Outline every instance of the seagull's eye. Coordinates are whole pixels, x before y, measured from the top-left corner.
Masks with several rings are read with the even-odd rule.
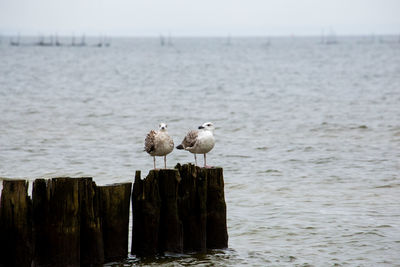
[[[207,124],[207,126],[211,126],[211,124]]]

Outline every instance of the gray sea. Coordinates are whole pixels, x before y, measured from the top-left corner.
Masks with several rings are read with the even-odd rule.
[[[336,44],[322,44],[319,37],[255,38],[172,38],[162,44],[159,38],[114,38],[109,47],[93,47],[89,38],[87,47],[42,47],[30,45],[35,39],[21,39],[21,46],[10,46],[4,37],[0,45],[0,177],[33,179],[42,177],[73,176],[91,176],[99,184],[133,181],[135,170],[141,170],[144,177],[153,166],[152,158],[143,151],[145,134],[165,121],[177,146],[188,131],[208,121],[215,123],[216,145],[207,158],[208,165],[223,166],[228,219],[229,249],[212,251],[205,255],[184,255],[160,258],[152,261],[141,261],[132,255],[122,265],[216,266],[400,266],[400,44],[394,36],[372,40],[368,37],[338,37]],[[167,164],[171,169],[178,163],[194,162],[193,154],[175,149],[167,158]],[[157,158],[157,166],[162,167],[162,158]]]

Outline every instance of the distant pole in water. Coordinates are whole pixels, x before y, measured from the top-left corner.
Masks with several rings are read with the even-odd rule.
[[[39,34],[38,39],[37,45],[42,46],[44,43],[44,39],[42,35],[40,35]]]
[[[105,36],[104,38],[101,34],[99,37],[99,42],[94,46],[101,47],[102,47],[104,42],[104,40]]]
[[[111,44],[111,38],[110,38],[105,35],[103,39],[103,45],[107,47],[109,47]]]
[[[110,39],[105,35],[99,35],[99,39],[98,43],[93,46],[100,47],[109,47],[110,45]]]
[[[10,40],[10,45],[15,46],[19,46],[20,44],[20,34],[19,32],[16,38],[16,40],[15,42],[11,36]]]
[[[335,31],[331,28],[329,32],[329,35],[327,36],[325,44],[336,44],[337,42],[337,40]]]
[[[81,46],[85,46],[86,45],[85,38],[85,34],[83,34],[81,38],[81,41],[79,45]]]
[[[169,33],[167,41],[167,45],[170,46],[172,46],[172,40],[171,33]]]
[[[56,32],[55,37],[55,45],[57,46],[61,46],[61,44],[58,37],[58,35]]]
[[[165,44],[164,36],[162,35],[160,35],[160,45],[162,46],[166,45]]]

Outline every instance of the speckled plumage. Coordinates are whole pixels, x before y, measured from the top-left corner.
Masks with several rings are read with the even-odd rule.
[[[147,134],[147,135],[145,139],[145,151],[150,154],[155,150],[155,141],[156,131],[152,130]]]
[[[182,144],[183,148],[185,149],[194,146],[197,140],[198,135],[198,131],[194,130],[193,130],[189,132],[188,132],[186,136],[184,138],[181,144]]]
[[[161,122],[159,131],[157,131],[151,130],[147,135],[145,139],[145,151],[149,154],[154,157],[157,156],[164,156],[164,157],[165,169],[166,167],[166,155],[172,152],[172,151],[174,147],[174,143],[172,139],[168,134],[167,130],[165,129],[167,128],[166,124],[162,123]],[[156,168],[155,165],[155,157],[154,160],[154,168]]]
[[[177,149],[183,149],[188,151],[194,154],[196,164],[197,166],[197,161],[196,154],[204,154],[204,166],[207,167],[206,162],[206,153],[212,150],[215,144],[215,139],[213,135],[214,127],[212,123],[208,122],[200,126],[198,130],[193,130],[188,132],[179,146],[177,146]]]

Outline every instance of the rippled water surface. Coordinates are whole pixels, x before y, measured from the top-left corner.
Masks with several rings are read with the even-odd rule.
[[[114,39],[111,47],[42,47],[28,46],[12,47],[4,42],[0,44],[0,177],[35,179],[39,177],[72,176],[92,176],[98,184],[132,181],[135,170],[140,169],[145,175],[152,167],[152,159],[142,150],[145,134],[163,121],[168,123],[170,133],[178,145],[186,132],[207,121],[215,122],[217,144],[207,158],[209,164],[223,166],[228,214],[229,249],[202,255],[186,255],[142,262],[132,256],[124,265],[224,266],[239,265],[268,266],[333,266],[392,266],[400,263],[400,44],[389,42],[364,43],[355,38],[343,38],[335,45],[322,45],[317,38],[231,39],[229,43],[223,38],[173,39],[172,45],[161,46],[159,39]],[[186,151],[175,151],[168,156],[167,165],[172,168],[177,162],[193,162],[193,156]],[[161,157],[156,163],[162,167]]]

